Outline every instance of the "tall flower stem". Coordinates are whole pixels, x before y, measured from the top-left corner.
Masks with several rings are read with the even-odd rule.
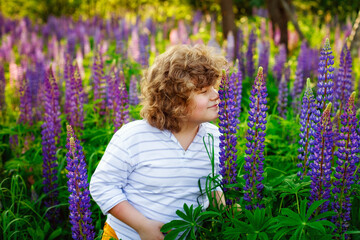
[[[85,159],[81,145],[79,140],[77,140],[73,130],[70,125],[67,125],[67,135],[68,141],[66,146],[69,152],[66,154],[67,160],[67,164],[66,168],[68,171],[67,175],[68,179],[67,186],[68,184],[68,191],[70,192],[69,201],[70,219],[72,234],[73,239],[94,239],[95,234],[94,229],[92,223],[90,207],[90,198],[89,185],[87,181],[88,177],[86,164]]]
[[[250,99],[250,107],[248,121],[249,128],[247,132],[248,134],[246,138],[248,141],[246,145],[247,146],[245,160],[246,162],[244,166],[245,171],[244,178],[246,181],[244,199],[248,204],[244,207],[249,210],[259,207],[264,207],[261,203],[262,197],[262,191],[264,187],[262,183],[263,177],[262,175],[264,171],[263,169],[264,153],[264,144],[266,133],[265,134],[267,119],[266,121],[267,109],[267,99],[266,101],[267,94],[266,83],[263,77],[263,71],[262,67],[259,67],[258,74],[252,87]]]
[[[222,183],[226,199],[226,204],[229,205],[233,204],[235,201],[237,199],[229,195],[229,192],[233,190],[239,190],[236,188],[231,188],[226,185],[233,184],[237,183],[236,176],[237,178],[237,166],[236,162],[237,158],[236,152],[237,152],[236,148],[237,140],[236,134],[238,126],[239,121],[236,116],[235,108],[234,93],[232,88],[229,83],[229,79],[224,71],[222,76],[222,80],[220,85],[219,94],[220,99],[219,108],[219,117],[220,121],[219,126],[219,130],[221,134],[220,139],[220,173],[222,176]]]

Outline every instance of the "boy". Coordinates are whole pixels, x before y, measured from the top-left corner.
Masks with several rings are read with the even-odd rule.
[[[143,78],[141,87],[142,95],[142,105],[141,116],[145,119],[135,121],[127,124],[114,134],[98,166],[91,179],[90,186],[91,195],[100,207],[103,213],[108,215],[105,225],[103,239],[108,239],[112,237],[125,240],[146,239],[164,239],[160,229],[164,223],[177,219],[176,210],[182,209],[184,203],[195,207],[201,204],[206,208],[209,204],[208,198],[201,198],[198,183],[199,178],[209,175],[211,171],[211,163],[203,143],[203,137],[209,133],[214,135],[214,149],[216,165],[218,165],[219,143],[219,132],[216,126],[207,122],[214,120],[218,117],[218,109],[219,97],[215,88],[218,84],[222,69],[226,63],[225,57],[212,52],[210,48],[203,46],[197,46],[177,45],[158,56]]]

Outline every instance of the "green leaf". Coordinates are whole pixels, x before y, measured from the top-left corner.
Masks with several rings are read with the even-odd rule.
[[[310,206],[306,215],[305,218],[308,219],[311,217],[318,207],[328,200],[321,200],[313,202],[311,206]]]
[[[260,232],[259,235],[260,240],[268,240],[269,239],[267,234],[264,232]]]
[[[257,235],[259,234],[248,234],[247,236],[247,240],[256,240],[257,239]]]
[[[179,210],[178,211],[177,209],[176,214],[183,219],[189,221],[187,222],[191,222],[193,220],[189,218],[189,216]]]
[[[173,229],[174,228],[178,228],[186,225],[190,225],[188,224],[190,223],[182,220],[173,220],[168,223],[164,224],[160,230],[165,233]]]
[[[172,240],[177,239],[175,238],[179,235],[178,234],[187,229],[187,227],[180,227],[182,228],[178,228],[173,230],[166,234],[164,240]]]
[[[56,230],[52,232],[48,239],[48,240],[52,240],[58,237],[62,232],[62,228],[57,228]]]
[[[323,213],[322,213],[318,215],[311,219],[311,221],[318,221],[316,220],[321,219],[326,218],[330,216],[334,216],[337,214],[334,212],[325,212]]]
[[[274,240],[278,240],[282,238],[284,236],[289,232],[293,230],[293,228],[283,228],[279,230],[278,230],[273,238]]]
[[[281,211],[281,212],[283,215],[287,215],[290,218],[298,222],[299,223],[303,222],[301,221],[301,217],[299,216],[300,215],[287,208],[283,208]]]
[[[277,219],[279,221],[279,225],[284,226],[298,226],[300,224],[299,221],[293,219],[288,217],[282,216],[278,216]]]
[[[321,232],[321,233],[325,233],[326,231],[323,225],[319,222],[310,222],[312,223],[308,223],[307,226],[308,226]]]

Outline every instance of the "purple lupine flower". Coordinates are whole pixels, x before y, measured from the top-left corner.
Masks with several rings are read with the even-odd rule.
[[[238,188],[230,188],[226,185],[237,183],[236,177],[237,173],[236,167],[237,167],[236,159],[237,161],[236,149],[237,139],[236,134],[238,127],[239,120],[236,117],[234,109],[235,105],[233,87],[231,87],[229,83],[229,79],[226,75],[225,71],[223,71],[222,80],[220,85],[219,94],[220,101],[219,106],[219,130],[221,134],[220,139],[220,173],[222,177],[222,184],[226,199],[226,204],[230,205],[234,203],[235,199],[228,195],[230,191],[234,190],[238,190]],[[234,73],[231,75],[235,75]]]
[[[129,122],[129,113],[128,108],[129,102],[128,93],[126,87],[125,80],[122,72],[119,74],[114,74],[115,76],[114,77],[110,77],[109,82],[109,101],[110,101],[109,105],[112,109],[113,115],[113,121],[115,129],[115,133],[122,125],[128,122]]]
[[[102,55],[100,51],[98,51],[95,56],[92,68],[93,88],[94,93],[94,97],[93,100],[98,103],[96,104],[95,105],[95,111],[99,113],[101,115],[105,115],[106,109],[105,96],[106,98],[106,80],[103,68],[103,62]]]
[[[308,158],[311,151],[311,144],[313,142],[312,138],[314,134],[314,129],[312,128],[319,120],[317,112],[315,99],[311,87],[310,79],[308,77],[305,93],[303,98],[300,116],[300,122],[301,126],[300,131],[300,137],[299,144],[302,146],[298,150],[299,153],[298,158],[300,162],[297,165],[300,169],[297,175],[302,179],[307,173],[308,168],[309,164]]]
[[[279,86],[278,101],[278,107],[277,109],[280,117],[285,118],[286,118],[287,109],[288,97],[288,83],[286,79],[285,75],[283,75],[280,82]]]
[[[352,83],[352,60],[350,52],[348,49],[347,45],[345,44],[341,52],[340,59],[340,65],[338,71],[336,84],[334,84],[335,88],[334,95],[334,108],[335,112],[338,108],[339,109],[341,113],[346,103],[350,96],[350,92],[351,92],[353,88]]]
[[[238,120],[240,117],[241,110],[242,92],[242,86],[243,80],[242,73],[240,68],[240,64],[237,58],[236,62],[238,67],[236,75],[236,78],[234,73],[231,77],[235,77],[234,83],[233,92],[234,90],[235,112],[236,113],[235,115]]]
[[[309,78],[310,76],[305,73],[306,63],[307,59],[306,58],[307,49],[306,42],[303,42],[301,46],[297,61],[297,66],[295,74],[295,78],[293,88],[291,94],[293,100],[292,105],[293,110],[295,114],[299,113],[300,111],[301,104],[300,100],[302,91],[305,86],[305,79]]]
[[[69,84],[69,88],[71,89],[66,90],[70,92],[68,103],[69,101],[69,111],[67,116],[68,118],[69,123],[74,127],[75,132],[80,133],[80,129],[83,129],[84,125],[83,126],[84,116],[84,109],[85,97],[83,89],[82,82],[80,75],[78,64],[76,63],[75,67],[71,66],[71,71]]]
[[[2,64],[0,64],[0,112],[2,112],[4,111],[6,106],[5,97],[5,92],[6,82],[4,72],[4,68]]]
[[[140,59],[141,55],[140,50],[140,42],[138,30],[138,26],[134,26],[133,30],[132,28],[131,40],[131,44],[129,48],[130,48],[130,53],[132,57],[135,61],[140,63]]]
[[[259,67],[258,74],[252,87],[250,99],[250,107],[248,121],[249,130],[248,129],[246,138],[248,142],[246,144],[247,149],[245,151],[246,154],[244,167],[245,171],[244,178],[246,182],[245,188],[244,199],[248,204],[244,207],[249,210],[259,207],[260,208],[265,207],[261,203],[262,197],[263,199],[262,191],[264,187],[262,183],[263,177],[264,146],[266,125],[267,121],[266,118],[268,107],[266,106],[267,102],[266,98],[267,96],[267,92],[266,83],[263,76],[263,71],[262,67]]]
[[[333,81],[332,81],[334,74],[333,76],[334,66],[333,68],[334,60],[334,56],[332,55],[332,51],[330,46],[329,39],[326,39],[324,47],[321,52],[318,71],[317,95],[318,108],[323,112],[328,102],[332,102],[333,96]]]
[[[87,170],[84,153],[79,141],[76,137],[70,125],[67,125],[67,136],[68,140],[66,146],[69,152],[66,154],[67,160],[67,164],[66,168],[68,171],[67,175],[68,179],[67,183],[70,194],[69,198],[70,222],[72,225],[71,230],[73,239],[94,239],[95,235],[94,228],[92,221],[90,207],[91,207],[90,200],[90,196]]]
[[[287,58],[286,50],[286,46],[283,44],[281,44],[279,48],[279,52],[275,57],[275,64],[273,68],[273,71],[274,77],[277,83],[278,83],[281,81],[281,77],[283,74],[284,68]]]
[[[266,79],[268,74],[268,70],[270,49],[270,45],[269,41],[261,41],[260,45],[259,46],[259,53],[258,66],[261,67],[259,66],[263,67],[263,72],[265,80]]]
[[[242,76],[245,77],[245,61],[243,51],[242,49],[244,44],[244,39],[242,30],[240,29],[241,28],[237,29],[237,40],[235,45],[235,49],[236,59],[238,59],[239,63],[239,67],[241,71]]]
[[[197,34],[199,29],[199,25],[201,21],[202,17],[202,12],[199,10],[197,10],[193,18],[193,23],[192,21],[193,26],[192,31],[192,35],[196,35]]]
[[[65,96],[64,113],[67,114],[71,111],[70,108],[70,102],[72,94],[71,81],[71,76],[72,76],[74,71],[70,56],[69,54],[66,54],[64,68],[64,72],[65,90]]]
[[[311,177],[311,186],[309,199],[310,199],[309,206],[315,201],[323,199],[330,200],[330,194],[331,182],[330,180],[332,171],[331,168],[331,162],[333,155],[332,151],[333,143],[333,136],[331,120],[331,111],[332,103],[329,103],[323,113],[320,120],[317,124],[314,133],[314,145],[311,154],[309,158],[310,163],[309,168],[310,166],[309,174]],[[331,201],[327,201],[319,208],[320,212],[325,212],[328,210],[329,202]]]
[[[233,33],[230,31],[229,30],[227,37],[227,53],[226,57],[228,61],[232,63],[234,59],[234,57],[235,49],[234,51],[235,45],[235,41]]]
[[[53,76],[51,68],[50,68],[46,76],[45,81],[45,100],[44,104],[45,108],[44,118],[44,122],[42,125],[42,139],[43,167],[43,177],[44,193],[49,194],[44,203],[46,207],[53,207],[59,204],[58,198],[57,183],[57,172],[56,143],[59,137],[57,127],[58,123],[60,125],[58,95],[56,92],[58,91],[55,80]],[[47,212],[47,216],[49,220],[53,225],[56,223],[59,216],[59,209],[55,208],[49,208],[51,209]]]
[[[26,78],[24,78],[20,87],[20,105],[19,110],[20,108],[20,114],[19,118],[18,123],[27,124],[30,126],[33,125],[33,116],[32,97],[30,87],[30,86]]]
[[[356,165],[359,161],[359,136],[356,131],[357,124],[356,111],[354,103],[355,99],[355,92],[353,92],[349,98],[343,113],[341,116],[341,133],[339,137],[339,141],[337,143],[338,148],[335,154],[338,157],[335,175],[333,176],[337,179],[333,182],[334,187],[332,191],[334,195],[334,200],[332,203],[332,209],[338,214],[332,217],[332,220],[338,228],[336,232],[343,234],[347,231],[351,217],[350,213],[352,204],[350,203],[351,187],[354,183],[354,174],[356,170]],[[345,235],[347,239],[349,237]]]
[[[145,34],[140,34],[139,39],[139,49],[140,53],[139,62],[144,68],[148,67],[149,63],[149,38],[148,34],[144,33]]]
[[[139,104],[139,100],[140,102],[138,95],[139,95],[138,91],[137,82],[138,82],[136,76],[134,75],[132,75],[130,80],[129,93],[129,102],[131,105],[135,105]]]
[[[247,58],[246,65],[246,72],[247,76],[251,78],[253,77],[255,73],[254,58],[256,43],[256,36],[255,31],[256,30],[252,29],[249,36],[248,47],[248,49],[246,55],[246,60]]]

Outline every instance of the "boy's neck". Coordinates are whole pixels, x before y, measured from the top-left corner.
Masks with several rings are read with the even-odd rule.
[[[173,134],[179,142],[180,144],[183,148],[186,151],[194,139],[198,131],[199,127],[199,125],[186,125],[185,123],[179,132],[172,132]]]

